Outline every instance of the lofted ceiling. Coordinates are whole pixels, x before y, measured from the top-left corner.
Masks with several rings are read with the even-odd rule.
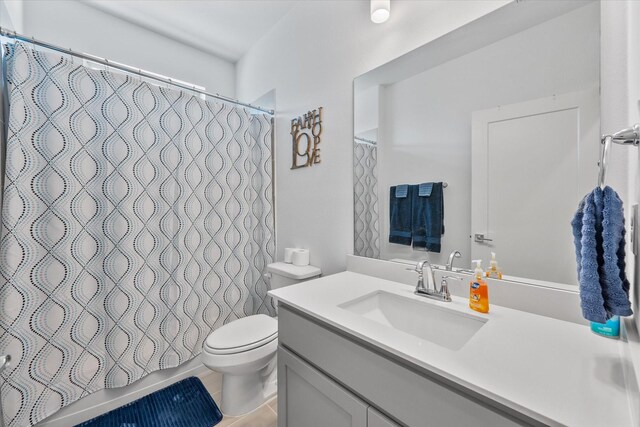
[[[122,0],[118,1],[108,0],[84,0],[84,4],[154,32],[174,39],[184,44],[235,63],[255,43],[264,35],[290,10],[295,6],[295,0]]]

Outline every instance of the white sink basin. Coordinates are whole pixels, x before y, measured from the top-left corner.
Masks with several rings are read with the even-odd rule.
[[[338,305],[339,307],[381,324],[436,344],[452,350],[458,350],[489,320],[458,312],[429,303],[382,291],[378,291]]]

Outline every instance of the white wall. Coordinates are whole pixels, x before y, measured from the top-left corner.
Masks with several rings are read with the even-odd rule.
[[[640,3],[632,0],[614,2],[601,2],[602,27],[601,52],[601,87],[602,91],[601,102],[601,120],[603,133],[611,133],[640,122],[640,29],[637,24],[640,19]],[[640,149],[614,145],[610,152],[610,163],[607,169],[607,182],[617,190],[624,202],[628,233],[630,229],[631,207],[640,202]],[[627,234],[627,273],[633,281],[633,299],[636,324],[640,327],[640,269],[634,267],[640,265],[640,258],[632,254],[629,234]]]
[[[379,125],[379,105],[380,85],[374,85],[354,95],[354,135],[367,139],[377,141],[377,132]]]
[[[29,0],[23,2],[23,34],[75,50],[88,53],[198,85],[206,87],[209,92],[218,93],[231,97],[235,97],[235,65],[232,63],[139,27],[86,5],[79,1],[57,0]]]
[[[384,86],[382,90],[378,148],[379,194],[381,218],[381,258],[422,259],[425,254],[421,251],[413,251],[411,247],[388,243],[389,217],[389,186],[401,184],[415,184],[427,181],[446,181],[450,185],[444,190],[445,202],[445,233],[443,237],[441,254],[429,253],[429,260],[444,265],[451,251],[460,250],[464,256],[455,265],[471,269],[471,194],[472,186],[471,165],[471,112],[577,91],[596,90],[599,84],[600,35],[599,28],[599,4],[593,3],[538,25],[465,55],[396,83]],[[578,194],[571,190],[577,206],[583,194]],[[564,223],[571,219],[563,216],[556,221]],[[595,183],[595,168],[593,175],[585,177]],[[592,150],[598,151],[595,141]],[[569,226],[566,235],[571,236]]]
[[[606,2],[602,3],[603,25],[602,67],[603,72],[602,89],[602,123],[604,133],[610,133],[640,122],[640,26],[640,2],[628,0],[613,4]],[[610,179],[616,181],[622,190],[618,190],[625,203],[625,214],[627,221],[627,231],[629,232],[632,205],[640,203],[640,149],[613,145],[611,153]],[[633,256],[628,234],[627,261],[627,273],[635,271],[633,278],[633,287],[634,319],[639,330],[640,328],[640,268],[633,268],[640,265],[640,254]],[[640,354],[638,354],[638,365],[640,368]]]
[[[433,1],[425,2],[393,0],[390,20],[380,25],[373,24],[369,17],[369,1],[302,1],[249,51],[237,64],[237,96],[241,99],[254,99],[275,88],[279,99],[276,123],[276,162],[278,258],[283,259],[283,247],[296,246],[309,247],[312,263],[322,268],[324,275],[345,269],[345,254],[353,252],[352,140],[353,132],[353,78],[502,6],[509,1]],[[323,106],[322,163],[309,168],[290,170],[291,162],[290,119],[318,106]]]
[[[0,0],[0,26],[4,28],[11,29],[18,32],[23,32],[23,9],[22,0]]]
[[[640,2],[628,2],[628,14],[626,17],[627,27],[629,31],[627,40],[628,68],[627,80],[628,84],[628,95],[627,104],[628,125],[636,123],[640,123],[640,27],[637,22],[640,22]],[[628,148],[632,151],[628,154],[629,168],[629,199],[631,202],[627,204],[627,212],[632,205],[640,203],[640,150],[639,148],[633,149]],[[635,269],[634,286],[634,309],[637,328],[640,329],[640,268]],[[638,255],[634,257],[628,256],[634,260],[629,264],[632,269],[635,266],[640,266],[640,244],[638,244]],[[633,154],[633,150],[638,151]],[[638,356],[640,360],[640,353]]]

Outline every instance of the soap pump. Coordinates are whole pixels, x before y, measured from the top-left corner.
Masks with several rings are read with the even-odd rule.
[[[472,260],[472,262],[476,263],[476,266],[474,270],[474,275],[475,273],[476,278],[481,278],[483,275],[483,271],[481,263],[482,263],[482,260],[478,259],[479,260]]]
[[[474,279],[470,281],[469,307],[474,310],[483,313],[489,313],[489,302],[488,287],[486,283],[483,279],[483,270],[481,264],[482,260],[474,260],[476,267],[474,271]]]
[[[498,266],[495,252],[491,252],[492,258],[490,262],[490,266],[487,270],[486,273],[486,277],[489,278],[498,279],[502,279],[502,273]]]

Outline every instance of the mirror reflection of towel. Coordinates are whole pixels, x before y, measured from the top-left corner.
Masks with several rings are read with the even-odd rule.
[[[416,248],[426,249],[427,251],[439,253],[441,250],[441,238],[444,233],[444,199],[442,182],[435,182],[433,183],[425,183],[414,186],[413,197],[412,234],[413,247]]]
[[[413,192],[415,186],[411,186],[405,185],[394,186],[390,187],[390,223],[389,242],[403,245],[410,246],[412,241],[412,214]]]

